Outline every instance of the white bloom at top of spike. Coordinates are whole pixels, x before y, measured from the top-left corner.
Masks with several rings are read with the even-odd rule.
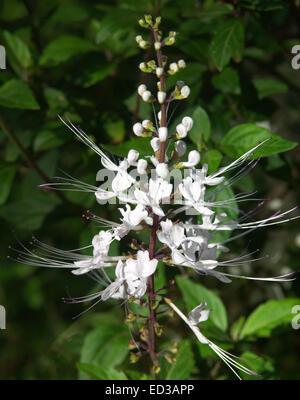
[[[158,102],[161,104],[163,104],[166,98],[166,92],[160,91],[158,91],[157,94]]]
[[[187,98],[190,94],[190,90],[189,86],[186,85],[182,87],[180,91],[181,95],[183,98]]]
[[[190,131],[192,129],[193,125],[193,119],[191,117],[187,116],[182,119],[182,124],[186,127],[187,131]]]
[[[150,102],[152,99],[152,95],[150,91],[148,90],[147,90],[143,92],[142,97],[143,101],[148,102]]]
[[[178,154],[178,157],[181,157],[185,154],[186,150],[186,143],[184,141],[180,140],[179,140],[175,142],[175,149]]]
[[[193,150],[189,153],[188,157],[188,161],[187,162],[183,162],[182,165],[186,167],[195,167],[200,161],[200,153],[198,151],[194,150]]]
[[[156,70],[156,74],[157,78],[159,78],[163,75],[164,69],[161,67],[157,67]]]
[[[161,142],[165,142],[167,140],[168,134],[168,128],[166,127],[161,127],[158,129],[158,133],[159,139]]]
[[[165,163],[158,163],[156,167],[156,172],[158,176],[164,179],[169,175],[168,165]]]
[[[137,90],[139,95],[142,96],[145,91],[147,90],[147,86],[144,84],[142,84],[138,86],[138,90]]]
[[[180,59],[177,64],[180,69],[184,69],[186,66],[186,64],[184,60],[182,59]]]
[[[144,129],[141,123],[139,122],[138,122],[133,125],[133,131],[136,136],[142,136],[144,131]]]

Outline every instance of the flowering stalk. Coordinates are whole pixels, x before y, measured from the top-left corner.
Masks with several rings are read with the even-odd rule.
[[[168,64],[166,58],[162,53],[162,47],[175,44],[176,32],[171,32],[163,39],[159,26],[161,22],[160,16],[154,19],[147,15],[139,21],[141,26],[150,30],[153,36],[156,59],[141,63],[139,67],[143,72],[155,75],[158,79],[156,96],[142,83],[137,90],[143,101],[152,104],[155,115],[155,123],[147,120],[133,124],[133,131],[136,136],[149,138],[154,154],[141,158],[138,151],[131,149],[126,157],[117,163],[113,161],[77,126],[70,121],[61,120],[78,138],[98,155],[106,172],[112,172],[113,178],[109,187],[88,185],[69,175],[58,178],[56,183],[49,183],[46,187],[58,190],[82,191],[93,193],[98,203],[102,204],[115,198],[126,206],[120,208],[119,222],[107,220],[87,212],[86,218],[97,222],[100,229],[89,246],[68,251],[57,249],[32,238],[37,251],[20,243],[21,249],[15,250],[18,254],[17,261],[40,267],[67,268],[76,276],[87,274],[102,285],[103,289],[90,295],[66,300],[71,303],[94,302],[90,308],[102,301],[110,299],[122,300],[128,311],[127,322],[137,330],[138,339],[130,341],[131,356],[131,362],[137,362],[141,354],[149,354],[152,360],[154,375],[159,372],[159,356],[164,356],[170,363],[174,362],[169,349],[156,351],[156,337],[162,332],[157,320],[160,313],[165,313],[162,303],[167,304],[191,329],[201,343],[209,346],[239,378],[236,369],[251,375],[255,374],[235,360],[235,356],[222,349],[205,337],[196,325],[209,319],[209,310],[205,310],[205,300],[186,317],[173,302],[162,294],[162,290],[169,287],[174,281],[161,288],[154,288],[154,275],[160,261],[179,269],[187,268],[199,276],[212,276],[224,283],[230,283],[232,278],[241,278],[253,280],[279,282],[292,280],[292,274],[264,278],[228,273],[228,267],[240,267],[260,259],[254,252],[223,260],[219,255],[228,252],[228,243],[263,227],[290,221],[298,217],[289,216],[296,208],[283,212],[278,212],[269,217],[257,221],[245,222],[247,218],[252,217],[264,202],[259,199],[250,199],[251,193],[242,193],[225,200],[216,200],[216,194],[227,188],[254,168],[258,161],[253,156],[257,150],[267,145],[267,141],[259,144],[228,165],[208,175],[208,164],[197,167],[201,159],[199,151],[193,150],[185,156],[187,147],[184,140],[193,126],[192,117],[184,116],[173,133],[168,131],[167,112],[170,103],[186,99],[190,93],[190,88],[181,81],[177,81],[171,94],[166,93],[166,76],[175,74],[186,66],[184,60]],[[129,241],[130,249],[126,254],[115,256],[109,255],[111,242],[122,240],[133,232],[139,233],[145,231],[150,234],[149,245],[133,238]],[[234,204],[250,200],[259,201],[259,205],[236,221],[229,220],[229,212]],[[177,186],[170,182],[170,173],[184,169],[187,173]],[[130,309],[131,304],[143,305],[147,301],[148,315],[134,314]],[[241,231],[227,239],[216,241],[216,232],[235,230]],[[140,34],[135,39],[142,49],[149,49],[150,44]],[[175,146],[169,158],[166,150],[167,143]],[[92,254],[88,257],[80,252],[89,247]],[[114,267],[115,281],[106,271]],[[156,114],[155,107],[158,103],[160,111]]]

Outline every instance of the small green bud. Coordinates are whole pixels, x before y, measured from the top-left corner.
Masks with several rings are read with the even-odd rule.
[[[140,26],[144,28],[148,28],[149,27],[147,23],[146,23],[144,19],[140,18],[138,22]]]
[[[152,25],[153,23],[152,16],[150,15],[145,15],[144,17],[145,21],[148,25]]]
[[[134,363],[138,362],[140,357],[138,353],[133,353],[132,351],[130,354],[130,363]]]

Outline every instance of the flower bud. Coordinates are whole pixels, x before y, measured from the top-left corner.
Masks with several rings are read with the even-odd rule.
[[[161,112],[160,110],[157,114],[158,119],[160,122],[161,118]]]
[[[147,89],[146,85],[144,84],[142,84],[138,86],[138,90],[137,90],[139,95],[142,96],[142,95]]]
[[[178,67],[177,63],[173,62],[174,63],[171,63],[169,67],[170,71],[173,71],[171,72],[176,73],[178,71]]]
[[[181,138],[185,138],[187,135],[187,130],[185,125],[181,123],[176,126],[176,133],[177,133],[176,137],[180,139]]]
[[[154,45],[155,50],[157,51],[161,49],[161,42],[155,42]]]
[[[180,140],[179,140],[175,142],[175,149],[178,154],[178,157],[181,157],[185,154],[186,150],[186,143],[184,141]]]
[[[160,91],[158,91],[157,95],[158,101],[160,104],[164,103],[164,102],[166,98],[166,92]]]
[[[136,42],[139,44],[143,39],[141,35],[137,35],[136,38]]]
[[[190,131],[192,129],[193,125],[193,119],[190,117],[187,116],[182,119],[182,124],[186,127],[187,131]]]
[[[167,139],[168,135],[168,131],[167,127],[160,127],[158,130],[159,139],[161,142],[165,142]]]
[[[150,91],[146,90],[147,91],[144,91],[142,95],[142,99],[146,102],[150,101],[150,100],[152,96]]]
[[[160,142],[159,138],[153,138],[150,142],[152,148],[154,152],[158,151],[160,148]]]
[[[162,75],[164,70],[162,69],[164,68],[158,67],[156,69],[156,75],[159,79]]]
[[[193,150],[189,153],[188,158],[188,162],[182,162],[183,166],[189,167],[193,167],[197,165],[200,161],[200,153],[198,152],[199,151]]]
[[[149,120],[143,120],[142,123],[143,128],[147,130],[151,130],[153,127],[153,123]]]
[[[139,45],[139,47],[143,49],[147,49],[149,46],[149,42],[145,41],[146,40],[142,40],[138,43]]]
[[[139,175],[147,174],[146,173],[147,165],[147,161],[143,159],[140,159],[137,164],[137,171]]]
[[[135,123],[133,126],[133,131],[136,136],[142,136],[143,132],[144,128],[143,130],[143,127],[141,123]]]
[[[190,88],[186,85],[182,87],[180,93],[181,91],[181,94],[183,98],[187,98],[189,96],[190,92]]]
[[[139,156],[139,152],[133,149],[131,149],[131,151],[130,149],[128,153],[127,160],[129,165],[135,165],[137,160]]]
[[[159,163],[156,167],[156,172],[158,176],[164,179],[168,176],[169,173],[167,164],[165,163]]]
[[[184,69],[186,66],[186,64],[184,60],[182,59],[180,59],[177,64],[180,69]]]

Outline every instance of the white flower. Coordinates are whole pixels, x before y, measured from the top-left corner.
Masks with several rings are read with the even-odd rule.
[[[138,122],[134,124],[133,127],[133,131],[136,136],[142,136],[144,129],[141,123]]]
[[[161,142],[165,142],[167,140],[168,134],[168,128],[166,127],[160,127],[158,130],[158,135]]]
[[[181,95],[183,98],[187,98],[190,94],[190,88],[186,85],[182,87],[180,93],[181,91]]]
[[[153,124],[152,123],[150,120],[143,120],[142,123],[143,128],[147,129],[147,130],[151,127],[152,127]]]
[[[146,85],[144,84],[142,84],[138,86],[138,93],[141,97],[143,94],[147,89]]]
[[[193,125],[193,119],[191,117],[187,116],[182,119],[182,124],[186,127],[187,131],[190,131],[192,129]]]
[[[200,322],[204,322],[207,320],[208,320],[211,310],[210,309],[204,310],[205,307],[207,307],[207,303],[206,302],[202,302],[199,306],[195,307],[192,311],[189,312],[188,317],[190,324],[195,326],[199,324]]]
[[[122,224],[118,226],[118,227],[114,229],[115,239],[119,240],[123,237],[128,234],[130,230],[139,230],[143,227],[139,225],[143,220],[148,223],[152,224],[152,218],[148,217],[148,213],[145,208],[142,204],[138,204],[134,210],[131,210],[131,207],[126,203],[126,211],[120,207],[119,209],[123,217],[121,220]]]
[[[200,153],[198,152],[199,151],[193,150],[189,153],[188,158],[188,162],[183,162],[182,165],[186,167],[195,167],[200,161]]]
[[[161,225],[162,230],[157,234],[158,238],[161,242],[165,244],[172,250],[179,247],[185,238],[184,229],[184,227],[180,224],[173,224],[171,220],[167,219],[166,221],[162,221],[160,225]]]
[[[178,154],[179,157],[181,157],[185,154],[186,150],[186,145],[184,141],[180,140],[179,140],[175,142],[175,149]]]
[[[139,298],[143,296],[147,289],[147,278],[154,273],[156,269],[158,261],[155,259],[150,260],[148,251],[138,251],[136,260],[134,259],[129,259],[124,263],[120,260],[116,268],[116,281],[111,283],[101,294],[102,300],[106,300],[111,297],[117,296],[117,298],[126,298],[131,297]]]
[[[160,216],[164,216],[164,213],[160,206],[160,202],[164,199],[168,198],[172,191],[172,184],[170,184],[166,181],[161,178],[155,179],[157,180],[150,179],[148,192],[142,191],[136,188],[134,193],[136,200],[140,203],[146,206],[150,206],[155,214]]]
[[[160,91],[158,91],[157,94],[158,101],[160,104],[164,103],[164,102],[166,98],[166,92]]]
[[[141,35],[137,35],[136,37],[136,41],[139,45],[139,42],[143,40],[142,36]]]
[[[108,254],[109,248],[111,243],[113,239],[113,234],[109,231],[100,231],[100,233],[94,236],[92,241],[93,251],[93,257],[86,258],[86,259],[74,262],[74,266],[78,268],[71,271],[74,275],[79,275],[87,273],[93,269],[100,267],[105,258]]]
[[[164,179],[167,177],[169,173],[168,166],[166,163],[161,163],[157,164],[156,168],[156,172],[158,176]]]
[[[187,135],[187,130],[186,126],[182,123],[181,123],[176,126],[176,128],[177,138],[185,138]]]
[[[180,69],[184,69],[186,66],[186,64],[184,60],[182,59],[180,59],[177,64]]]

